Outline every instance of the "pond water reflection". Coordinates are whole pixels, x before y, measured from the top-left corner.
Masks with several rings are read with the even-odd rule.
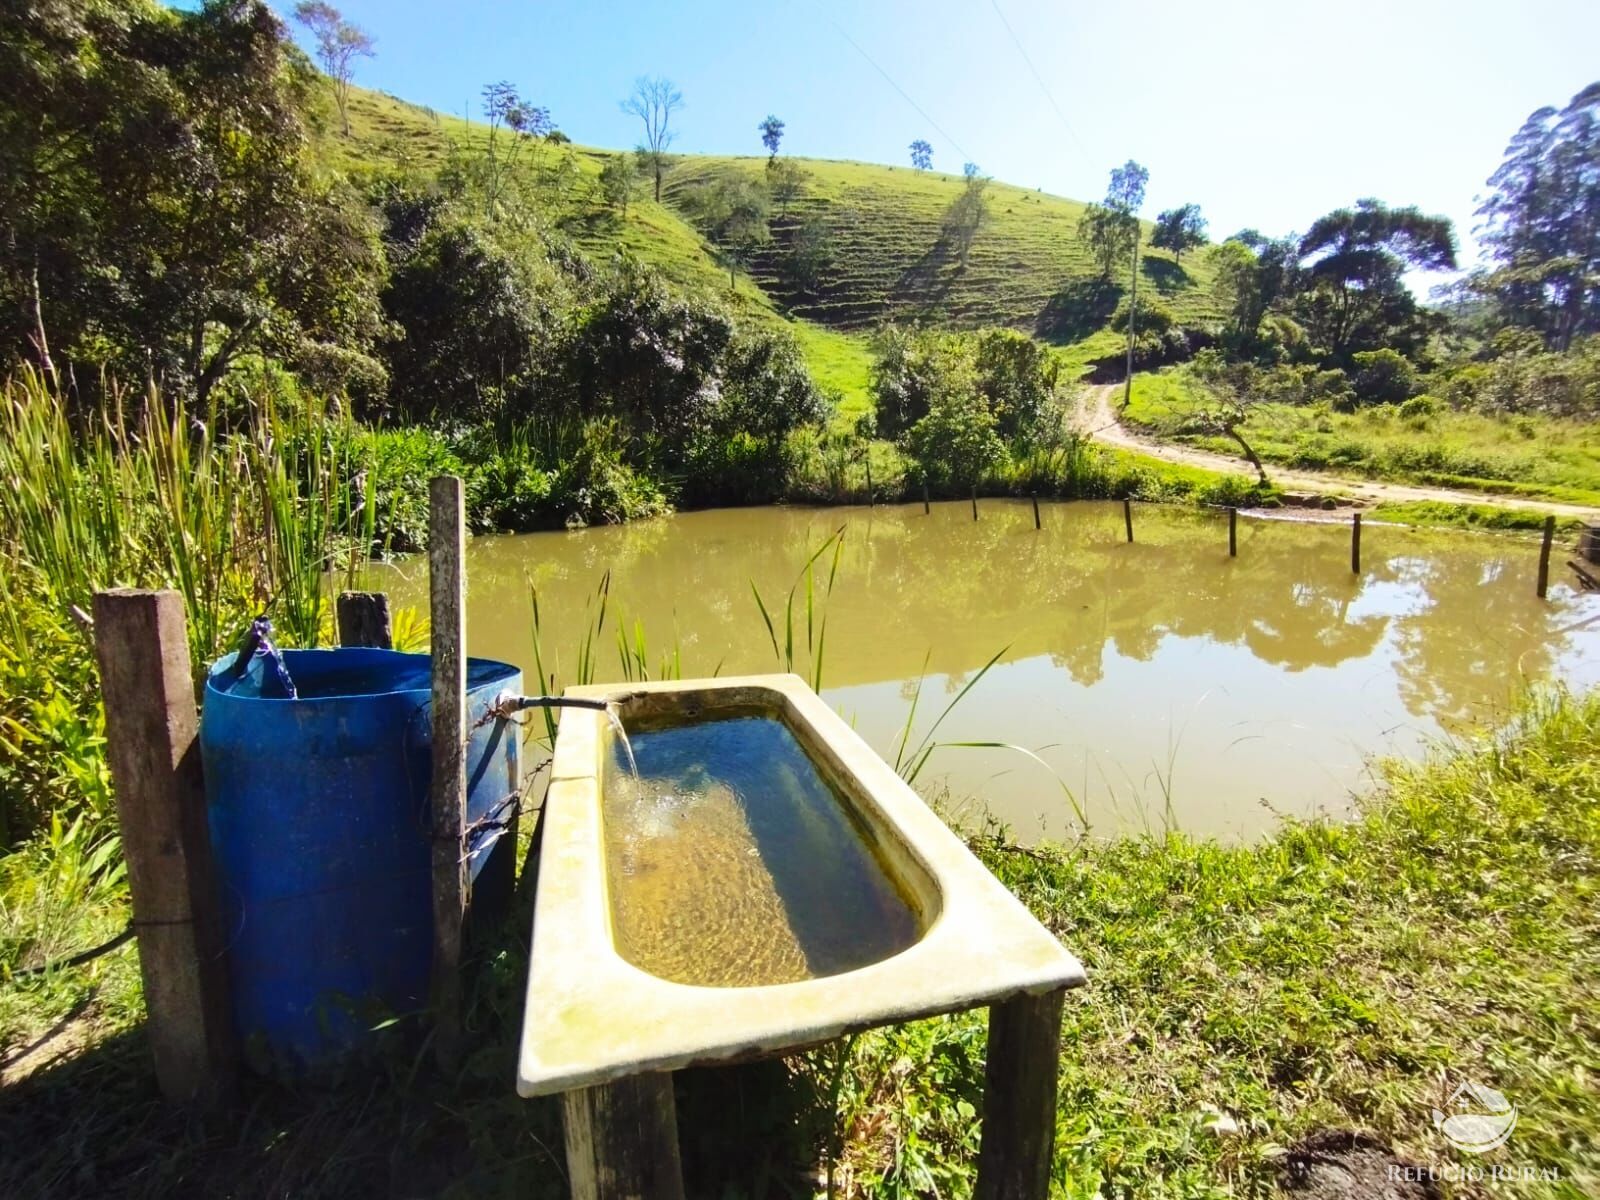
[[[1459,532],[1426,532],[1367,524],[1361,577],[1349,572],[1348,526],[1240,519],[1238,559],[1228,559],[1224,517],[1180,508],[1136,507],[1136,543],[1125,544],[1120,504],[1045,504],[1040,532],[1027,502],[983,501],[977,523],[966,503],[820,510],[774,508],[699,512],[631,526],[473,539],[468,552],[468,651],[517,663],[533,676],[530,586],[538,589],[546,652],[568,683],[601,574],[612,571],[607,632],[598,649],[597,681],[621,678],[615,625],[642,626],[653,665],[675,646],[684,676],[775,670],[772,647],[750,589],[781,598],[814,548],[840,526],[846,533],[838,580],[827,605],[823,694],[890,761],[920,675],[927,674],[916,716],[919,731],[997,651],[1001,659],[939,730],[940,741],[1009,741],[1037,752],[1074,794],[1097,832],[1173,825],[1198,833],[1247,838],[1272,825],[1275,813],[1343,812],[1366,782],[1372,754],[1420,755],[1435,740],[1505,715],[1526,683],[1556,677],[1582,686],[1600,682],[1600,599],[1556,583],[1547,602],[1534,597],[1535,541]],[[1035,762],[1004,750],[951,748],[936,754],[922,780],[987,807],[1024,839],[1070,833],[1073,814],[1056,778]],[[427,604],[422,559],[379,571],[397,603]]]

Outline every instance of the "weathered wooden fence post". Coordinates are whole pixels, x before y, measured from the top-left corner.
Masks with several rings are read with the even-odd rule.
[[[1237,509],[1231,506],[1228,510],[1228,541],[1230,557],[1237,557]]]
[[[464,516],[462,480],[444,475],[430,482],[429,548],[432,689],[431,698],[431,808],[433,911],[433,955],[430,993],[436,1021],[436,1053],[447,1070],[459,1056],[462,1006],[461,961],[468,878],[463,842],[466,800],[465,752],[467,739],[465,695],[466,671],[465,635]]]
[[[221,924],[210,845],[198,737],[198,720],[182,597],[178,592],[121,589],[97,593],[93,601],[96,650],[105,708],[106,740],[131,896],[147,1016],[147,1031],[160,1090],[171,1101],[215,1104],[231,1090],[235,1057]]]
[[[867,498],[869,507],[874,504],[874,492],[871,471],[870,451],[864,459],[865,467]]]
[[[1131,544],[1134,540],[1132,513],[1131,510],[1131,500],[1125,497],[1123,500],[1123,511],[1125,522],[1127,542]]]
[[[684,1193],[671,1074],[658,1073],[635,1076],[561,1095],[566,1160],[572,1200],[683,1200]]]
[[[1058,990],[1037,996],[1024,995],[990,1007],[983,1115],[975,1200],[1046,1200],[1055,1129],[1060,1031],[1064,992]]]
[[[1549,579],[1549,564],[1555,530],[1556,520],[1555,515],[1551,514],[1545,518],[1538,568],[1536,591],[1537,596],[1542,599],[1546,597]]]
[[[361,592],[345,591],[338,596],[336,606],[339,645],[349,647],[371,647],[385,649],[393,649],[392,624],[388,596],[380,592]]]
[[[1036,530],[1042,529],[1037,493],[1032,493],[1032,504]]]
[[[922,481],[922,493],[925,515],[928,515],[931,511],[929,489],[929,485],[925,476]]]
[[[971,490],[971,503],[973,520],[978,521],[978,512],[976,490],[975,483]]]
[[[1361,544],[1362,522],[1361,513],[1355,512],[1352,519],[1351,562],[1351,569],[1353,573],[1359,575],[1361,570]]]

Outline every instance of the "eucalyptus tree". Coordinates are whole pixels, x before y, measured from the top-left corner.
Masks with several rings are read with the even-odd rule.
[[[1482,241],[1495,267],[1478,284],[1493,298],[1506,321],[1539,332],[1549,349],[1565,350],[1578,335],[1600,331],[1600,81],[1583,88],[1564,108],[1544,107],[1532,113],[1507,146],[1502,163],[1488,181],[1490,191],[1477,212],[1483,218]]]

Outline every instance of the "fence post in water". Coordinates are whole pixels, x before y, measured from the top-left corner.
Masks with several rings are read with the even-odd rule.
[[[96,650],[105,709],[106,741],[130,889],[147,1016],[147,1032],[159,1085],[168,1100],[212,1104],[224,1099],[233,1081],[234,1046],[198,740],[198,720],[182,598],[179,592],[121,589],[96,593],[93,604]]]
[[[1237,557],[1237,509],[1231,506],[1228,510],[1228,531],[1229,553],[1230,557]]]
[[[925,476],[922,481],[922,493],[925,515],[928,515],[931,511],[929,491],[929,486]]]
[[[984,1102],[975,1200],[1043,1200],[1047,1197],[1055,1127],[1060,1029],[1064,993],[1058,990],[1037,996],[1024,995],[990,1007]]]
[[[978,512],[976,492],[976,485],[974,484],[971,490],[971,503],[973,520],[978,521]]]
[[[429,547],[432,688],[431,693],[432,774],[430,792],[432,846],[433,952],[430,993],[436,1021],[436,1051],[442,1066],[451,1067],[459,1055],[461,1030],[461,959],[468,870],[462,846],[467,793],[465,772],[466,728],[466,666],[464,606],[464,510],[461,478],[441,475],[430,482]]]
[[[869,506],[874,505],[874,495],[871,472],[870,453],[864,458],[865,468],[867,497]]]
[[[1361,541],[1362,521],[1360,512],[1353,513],[1352,526],[1351,559],[1351,569],[1353,573],[1359,575],[1361,568]]]
[[[382,592],[358,592],[347,591],[338,594],[336,609],[339,645],[347,647],[371,647],[385,649],[393,649],[392,625],[388,597]]]
[[[1542,599],[1546,597],[1549,578],[1549,563],[1555,529],[1556,517],[1550,513],[1545,520],[1538,569],[1536,592],[1537,596]]]
[[[684,1194],[671,1074],[650,1073],[564,1093],[561,1098],[566,1159],[572,1200],[683,1200]]]
[[[1032,495],[1033,512],[1036,530],[1042,529],[1037,493],[1035,491]]]
[[[1125,497],[1123,500],[1123,508],[1125,521],[1126,535],[1127,542],[1131,544],[1134,540],[1133,525],[1131,509],[1131,500]]]

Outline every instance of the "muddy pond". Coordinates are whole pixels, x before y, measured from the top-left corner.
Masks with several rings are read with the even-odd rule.
[[[1025,841],[1074,835],[1083,816],[1096,834],[1171,828],[1233,840],[1256,837],[1281,815],[1348,814],[1355,795],[1371,786],[1375,756],[1422,756],[1476,725],[1504,720],[1522,690],[1539,681],[1600,684],[1600,595],[1576,593],[1558,556],[1547,601],[1535,598],[1536,539],[1367,524],[1359,577],[1351,572],[1348,525],[1239,518],[1237,558],[1229,559],[1225,514],[1136,504],[1134,543],[1127,544],[1120,503],[1041,504],[1041,530],[1027,501],[984,501],[975,522],[968,503],[827,509],[764,508],[699,512],[633,525],[472,539],[468,552],[468,651],[520,664],[535,686],[533,595],[537,591],[543,661],[559,687],[579,681],[581,649],[599,614],[598,588],[610,571],[605,627],[588,644],[596,683],[624,678],[620,629],[633,671],[734,675],[784,669],[755,596],[759,592],[784,650],[786,601],[813,552],[842,527],[844,540],[830,591],[831,549],[813,569],[809,652],[804,580],[793,593],[794,669],[809,677],[820,640],[822,696],[892,763],[915,700],[909,752],[950,701],[994,660],[933,735],[940,744],[915,782],[967,822],[986,809]],[[375,571],[397,604],[427,607],[425,558]]]

